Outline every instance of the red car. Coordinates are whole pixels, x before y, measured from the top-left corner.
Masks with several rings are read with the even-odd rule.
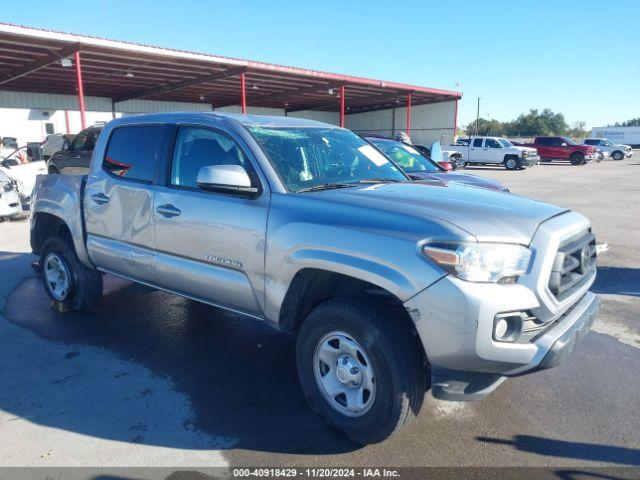
[[[536,148],[543,161],[558,160],[569,160],[572,165],[582,165],[597,158],[597,152],[595,148],[587,145],[579,144],[567,137],[561,136],[537,136],[532,144],[525,144],[525,146]]]

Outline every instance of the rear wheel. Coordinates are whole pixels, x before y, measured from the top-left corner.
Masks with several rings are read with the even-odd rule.
[[[59,236],[52,236],[45,241],[41,249],[40,266],[41,274],[45,289],[52,300],[66,305],[72,309],[79,311],[90,310],[99,300],[102,294],[102,275],[96,270],[90,269],[83,265],[77,257],[74,250],[67,240]]]
[[[504,165],[507,170],[514,170],[519,169],[522,167],[520,159],[517,157],[511,156],[504,159]]]
[[[577,166],[585,164],[585,159],[584,154],[578,152],[574,152],[570,157],[570,161],[572,165]]]
[[[302,388],[310,405],[327,423],[342,430],[354,442],[360,444],[376,443],[384,440],[407,425],[420,410],[426,389],[425,366],[417,343],[408,327],[397,317],[397,313],[384,304],[345,299],[329,300],[315,308],[304,321],[298,334],[296,349],[298,374]]]
[[[611,156],[612,158],[617,161],[624,159],[624,153],[620,151],[616,151],[611,154]]]

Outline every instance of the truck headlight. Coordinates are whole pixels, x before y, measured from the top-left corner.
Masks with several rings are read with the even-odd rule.
[[[514,283],[517,277],[527,272],[531,257],[531,251],[526,247],[514,244],[480,243],[451,244],[428,244],[423,247],[423,253],[448,272],[466,281],[475,282]]]
[[[523,158],[528,157],[529,153],[528,151],[524,151],[523,150],[522,155]]]

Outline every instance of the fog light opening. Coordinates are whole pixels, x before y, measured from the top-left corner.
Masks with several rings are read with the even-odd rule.
[[[519,313],[510,313],[508,314],[502,314],[496,315],[494,322],[493,335],[494,340],[504,342],[514,342],[519,338],[522,332],[523,322],[523,316]]]

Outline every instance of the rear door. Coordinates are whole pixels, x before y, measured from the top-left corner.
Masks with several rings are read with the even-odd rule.
[[[503,153],[502,146],[496,139],[490,138],[486,138],[484,142],[484,147],[483,151],[486,162],[495,164],[498,163],[502,163],[504,157]]]
[[[166,170],[165,183],[156,194],[154,217],[158,253],[157,262],[158,284],[162,287],[222,306],[261,317],[264,296],[264,262],[266,225],[270,196],[265,182],[259,179],[255,162],[242,140],[231,131],[196,125],[184,125],[178,126]],[[261,192],[254,198],[233,194],[216,193],[199,189],[196,180],[200,168],[212,165],[239,165],[245,168]]]
[[[84,208],[88,250],[91,259],[96,265],[114,273],[149,282],[155,283],[155,238],[153,205],[159,160],[163,147],[165,126],[154,124],[116,126],[109,135],[104,157],[94,160],[85,191]]]

